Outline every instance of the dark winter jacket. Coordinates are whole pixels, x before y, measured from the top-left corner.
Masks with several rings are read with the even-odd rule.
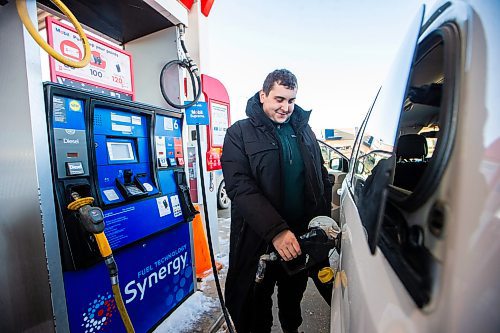
[[[290,229],[298,236],[306,231],[309,219],[321,215],[330,216],[331,187],[316,138],[308,123],[310,113],[296,105],[290,121],[297,137],[304,163],[305,175],[304,198],[304,222],[291,228],[283,218],[283,160],[279,139],[274,125],[264,112],[257,94],[248,100],[246,112],[248,118],[237,122],[228,129],[225,137],[221,161],[227,194],[231,200],[231,225],[229,267],[225,287],[226,304],[234,320],[238,321],[243,303],[252,289],[259,257],[272,247],[272,239],[283,230]]]

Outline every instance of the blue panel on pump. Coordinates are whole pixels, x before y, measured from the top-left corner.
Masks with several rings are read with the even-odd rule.
[[[150,154],[150,150],[149,141],[147,138],[138,138],[137,140],[137,144],[140,149],[139,148],[138,154],[139,162],[149,162],[150,158],[151,158]]]
[[[53,127],[58,128],[76,130],[85,130],[84,111],[84,105],[83,101],[76,99],[66,97],[58,96],[53,96],[52,102],[53,114]]]
[[[174,174],[172,170],[162,170],[158,172],[160,188],[163,192],[163,193],[167,193],[172,192],[177,193],[175,180],[174,178]]]
[[[119,271],[120,290],[129,315],[136,332],[148,332],[167,314],[194,292],[194,282],[190,242],[189,224],[181,224],[167,232],[159,234],[144,241],[138,246],[125,249],[114,255]],[[93,267],[75,272],[64,272],[64,280],[70,328],[71,332],[126,332],[124,327],[113,296],[106,266],[103,261]]]
[[[94,134],[140,137],[148,137],[148,124],[144,115],[133,113],[98,107],[95,107],[94,112]]]
[[[95,107],[94,112],[94,130],[95,152],[97,168],[97,175],[100,196],[104,205],[108,205],[131,202],[154,196],[159,193],[155,178],[152,172],[152,167],[150,141],[148,128],[151,123],[149,114],[140,114],[133,112],[119,111],[109,108]],[[150,231],[146,228],[142,236],[136,237],[132,227],[131,239],[136,239],[165,228],[161,227]],[[152,205],[156,202],[152,197]],[[128,239],[128,236],[123,238]]]
[[[150,235],[184,221],[180,204],[178,193],[171,193],[153,198],[137,201],[104,211],[105,232],[112,249],[115,250]]]
[[[170,117],[166,116],[158,115],[156,117],[155,131],[155,135],[157,136],[178,137],[182,137],[181,126],[181,119],[177,118]]]
[[[155,143],[158,165],[161,167],[176,167],[177,165],[176,158],[183,158],[182,145],[182,132],[181,127],[182,123],[182,119],[160,115],[156,115],[155,130]]]

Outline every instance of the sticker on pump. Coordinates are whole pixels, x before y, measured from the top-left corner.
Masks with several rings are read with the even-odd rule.
[[[119,196],[117,194],[114,189],[107,189],[109,190],[104,190],[103,192],[106,197],[108,201],[112,201],[120,199],[119,198]]]
[[[132,124],[137,125],[141,125],[141,117],[137,116],[133,116],[131,117],[132,123]]]
[[[156,198],[158,209],[160,217],[162,217],[171,214],[170,205],[169,206],[168,196],[161,196],[163,197]]]
[[[182,210],[180,206],[178,195],[173,195],[175,196],[171,196],[170,200],[171,200],[174,216],[175,217],[182,215]]]
[[[164,120],[164,129],[168,131],[172,131],[174,128],[173,123],[173,119],[171,118],[165,117]]]
[[[165,137],[163,136],[156,136],[155,139],[157,155],[157,158],[161,158],[166,156],[166,146]]]

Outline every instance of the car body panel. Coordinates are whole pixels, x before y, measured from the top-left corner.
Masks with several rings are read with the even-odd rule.
[[[341,317],[343,332],[368,332],[377,331],[377,327],[386,326],[380,322],[384,312],[392,308],[399,309],[400,305],[392,307],[390,303],[400,301],[395,295],[384,295],[384,297],[377,297],[381,291],[394,293],[392,284],[394,279],[386,274],[391,274],[390,270],[379,270],[379,267],[384,267],[380,251],[373,257],[366,241],[367,237],[357,210],[354,205],[351,193],[347,194],[344,187],[342,194],[341,222],[343,233],[342,242],[341,267],[347,277],[347,286],[342,286]],[[393,66],[388,78],[389,82],[404,82],[408,81],[409,71],[414,55],[414,51],[424,13],[424,6],[422,6],[410,27],[405,42],[401,47],[398,55],[399,59]],[[406,86],[393,93],[382,88],[377,98],[384,106],[389,98],[396,98],[393,112],[399,116],[400,110],[397,110],[397,104],[402,105]],[[385,275],[372,280],[361,278],[373,275],[374,273]],[[367,304],[360,303],[366,300],[371,303]],[[358,157],[353,155],[352,163]]]
[[[430,303],[421,308],[417,306],[380,249],[371,254],[366,233],[361,221],[349,184],[350,176],[342,185],[340,223],[342,230],[341,268],[346,276],[346,282],[335,287],[332,302],[331,332],[496,332],[500,326],[500,319],[497,313],[500,306],[500,285],[497,280],[500,275],[500,207],[500,98],[500,21],[500,3],[493,1],[453,1],[426,29],[420,37],[420,41],[446,22],[453,21],[459,29],[461,41],[461,58],[456,75],[456,133],[451,156],[438,188],[429,201],[437,200],[443,205],[447,223],[443,236],[432,250],[434,255],[441,263],[441,270]],[[440,8],[445,2],[439,2],[435,8]],[[357,159],[353,155],[350,164]]]

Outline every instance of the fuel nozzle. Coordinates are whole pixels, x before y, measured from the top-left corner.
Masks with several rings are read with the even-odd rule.
[[[103,213],[100,208],[91,206],[94,200],[92,197],[86,197],[82,198],[78,192],[72,190],[71,197],[75,200],[66,207],[70,210],[78,211],[79,215],[79,219],[86,231],[93,234],[99,248],[102,257],[106,258],[112,255],[112,251],[105,235],[103,231],[105,227]]]
[[[93,234],[98,246],[101,255],[108,269],[113,294],[122,320],[125,326],[127,333],[134,333],[135,331],[125,306],[119,286],[118,273],[118,268],[115,260],[113,256],[111,248],[104,232],[105,225],[103,212],[100,208],[91,206],[94,200],[92,197],[88,197],[82,198],[78,192],[72,190],[71,197],[75,200],[66,207],[70,210],[78,211],[79,215],[79,220],[87,231]]]
[[[323,262],[323,260],[328,259],[332,249],[336,249],[339,254],[340,252],[341,230],[337,224],[332,218],[325,216],[319,216],[312,219],[308,226],[308,232],[302,235],[297,238],[302,252],[302,255],[297,258],[290,261],[280,261],[287,273],[291,275],[303,270],[308,269],[318,263]],[[267,254],[262,255],[259,259],[255,280],[256,283],[260,283],[264,279],[267,263],[275,261],[279,258],[277,252],[272,252]],[[329,275],[324,278],[331,276],[330,272],[325,270],[323,273]]]
[[[325,216],[317,216],[310,221],[308,227],[310,229],[317,227],[323,229],[328,237],[328,238],[333,239],[337,239],[340,234],[341,234],[341,230],[336,221],[333,219],[329,217]]]
[[[68,204],[68,209],[73,210],[78,210],[79,214],[80,220],[84,228],[89,232],[93,234],[97,234],[103,232],[104,228],[105,228],[103,212],[99,207],[94,207],[89,205],[95,200],[91,197],[82,198],[78,192],[72,190],[71,196],[74,200],[69,206]]]
[[[276,252],[270,252],[272,253],[262,255],[259,259],[255,280],[256,283],[259,283],[263,281],[268,261],[276,261],[278,258]]]
[[[327,242],[332,243],[333,247],[340,253],[341,236],[342,233],[340,228],[335,220],[329,217],[325,216],[317,216],[310,221],[308,227],[310,231],[321,229],[325,234],[327,238]]]

